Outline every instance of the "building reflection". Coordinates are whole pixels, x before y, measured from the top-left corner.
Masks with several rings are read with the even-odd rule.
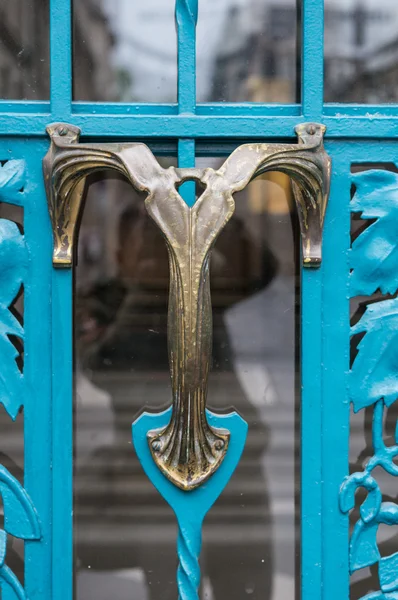
[[[297,76],[297,10],[294,2],[284,6],[264,2],[266,3],[240,5],[231,3],[226,14],[221,37],[217,46],[211,78],[212,84],[208,100],[233,102],[240,101],[294,103],[298,94],[297,87],[299,83]]]
[[[225,15],[224,26],[214,57],[209,100],[235,102],[244,101],[276,103],[300,102],[300,16],[295,3],[279,3],[271,1],[256,3],[230,3]],[[334,0],[326,0],[325,5],[325,32],[324,97],[327,102],[389,103],[398,101],[398,73],[397,68],[398,40],[396,33],[398,13],[391,2],[376,2],[373,8],[358,2],[349,6]]]
[[[293,103],[300,100],[300,11],[292,0],[281,3],[274,0],[230,0],[219,6],[207,0],[201,0],[198,27],[198,100],[205,101]],[[173,20],[173,2],[165,6],[162,0],[149,0],[145,8],[128,0],[73,0],[73,86],[75,99],[89,101],[113,101],[174,102],[176,98],[176,38]],[[325,40],[324,89],[326,102],[390,103],[398,101],[397,68],[398,39],[396,35],[398,15],[395,4],[390,0],[348,3],[337,0],[325,0]],[[49,98],[49,0],[11,0],[0,5],[0,97],[6,99],[45,100]]]

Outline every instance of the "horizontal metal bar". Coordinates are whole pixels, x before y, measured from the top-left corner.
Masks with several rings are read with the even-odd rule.
[[[275,104],[249,103],[231,103],[219,102],[197,104],[196,111],[197,116],[237,116],[241,117],[254,116],[272,117],[293,116],[301,116],[302,112],[300,104]],[[83,114],[87,116],[91,114],[97,116],[130,115],[178,115],[178,104],[130,103],[74,102],[72,104],[72,114],[78,115]],[[346,117],[353,116],[358,117],[362,116],[371,119],[392,116],[398,116],[398,104],[373,105],[369,104],[351,104],[329,103],[323,106],[323,115],[328,116]],[[50,101],[0,100],[0,114],[5,113],[27,114],[50,113]],[[69,111],[63,118],[69,117]]]
[[[80,127],[84,137],[109,139],[172,138],[237,139],[295,138],[294,127],[305,119],[301,116],[232,116],[168,115],[101,115],[73,114],[67,121]],[[322,121],[327,128],[325,137],[329,139],[353,138],[358,139],[386,138],[393,139],[398,138],[398,116],[371,116],[367,117],[333,116],[324,115]],[[54,120],[50,114],[42,113],[23,114],[3,113],[0,117],[0,136],[46,136],[45,127]]]
[[[294,128],[302,119],[298,116],[287,116],[282,118],[270,117],[205,116],[183,115],[99,115],[75,114],[68,117],[68,122],[81,128],[83,136],[93,138],[133,139],[144,138],[247,138],[257,139],[267,137],[290,138],[295,138]],[[45,135],[45,128],[52,119],[50,114],[20,114],[6,113],[0,115],[0,135],[37,136]]]
[[[297,116],[301,114],[300,105],[296,104],[279,105],[275,104],[243,103],[239,104],[233,103],[208,103],[196,105],[196,115],[204,116]],[[121,103],[102,103],[72,102],[72,114],[78,115],[82,114],[102,116],[123,115],[178,115],[178,104],[161,104],[141,103],[137,104]],[[4,113],[26,114],[51,113],[50,101],[38,101],[0,100],[0,115]],[[64,115],[63,120],[71,120],[69,111]]]
[[[196,115],[213,116],[284,116],[299,116],[301,113],[301,108],[299,104],[271,104],[249,103],[225,103],[220,102],[216,103],[208,103],[198,104],[196,110]]]
[[[246,103],[204,103],[196,105],[196,114],[202,116],[276,116],[301,115],[300,104],[288,104],[284,105],[272,104]],[[178,104],[144,104],[146,103],[135,104],[74,102],[72,106],[72,114],[86,114],[109,115],[119,114],[134,115],[163,115],[178,114]]]
[[[79,114],[116,115],[178,115],[178,104],[165,104],[143,103],[136,104],[130,103],[113,103],[91,102],[76,102],[78,101],[72,103],[72,114]]]
[[[237,103],[221,103],[208,103],[198,104],[196,108],[196,114],[200,116],[301,116],[301,106],[297,104],[283,104]],[[120,115],[178,115],[178,104],[126,103],[103,103],[79,102],[72,102],[72,114],[79,114],[103,116]],[[330,116],[350,116],[372,118],[380,118],[388,116],[398,116],[398,104],[375,105],[330,103],[323,106],[323,115]],[[0,113],[28,113],[50,113],[50,101],[0,100]]]
[[[34,113],[50,113],[50,101],[37,101],[15,100],[0,100],[0,113],[25,113],[29,114]]]
[[[361,116],[372,119],[376,117],[381,118],[387,116],[398,116],[398,105],[391,104],[379,105],[349,104],[329,103],[324,105],[323,110],[323,114],[326,115],[343,117],[350,116],[354,116],[358,117]]]
[[[196,105],[196,114],[203,116],[291,116],[301,114],[300,104],[289,104],[285,105],[252,103],[204,103]],[[105,103],[81,102],[77,101],[72,103],[72,114],[115,115],[178,115],[178,104],[164,104],[142,103],[137,104],[127,103]],[[0,113],[50,113],[50,101],[38,101],[0,100]],[[69,110],[64,118],[71,114]]]
[[[197,115],[175,114],[171,112],[172,105],[154,105],[159,110],[158,114],[148,114],[137,112],[118,112],[104,114],[101,110],[104,105],[97,106],[98,113],[79,112],[83,105],[79,105],[79,110],[63,117],[70,123],[81,127],[83,136],[93,138],[135,139],[142,138],[151,138],[172,139],[176,138],[233,139],[295,138],[294,127],[305,119],[301,114],[289,114],[288,110],[296,107],[272,107],[273,111],[263,115],[260,111],[249,108],[248,113],[240,114],[238,108],[234,106],[231,114],[223,114],[222,108],[203,105]],[[326,137],[330,139],[352,138],[361,139],[383,138],[398,139],[398,107],[389,107],[390,115],[371,111],[382,107],[334,105],[327,107],[321,119],[327,128]],[[0,136],[46,136],[45,129],[48,124],[56,119],[50,112],[42,112],[49,109],[49,103],[7,103],[12,111],[2,112],[0,107]],[[113,105],[119,110],[121,105]],[[165,111],[160,113],[161,106]]]

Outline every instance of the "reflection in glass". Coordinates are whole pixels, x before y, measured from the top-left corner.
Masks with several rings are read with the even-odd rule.
[[[397,67],[398,45],[397,27],[398,23],[398,6],[395,0],[369,0],[365,2],[357,0],[325,0],[325,102],[389,103],[398,102],[398,71]]]
[[[243,101],[288,103],[297,101],[297,0],[286,0],[282,3],[277,0],[228,0],[218,3],[207,0],[199,2],[199,15],[197,31],[197,82],[199,102],[214,101],[239,102]]]
[[[174,18],[175,0],[148,0],[144,3],[127,0],[105,0],[101,1],[74,0],[74,97],[78,100],[137,102],[175,102],[177,95],[177,39]],[[199,102],[213,101],[294,102],[297,96],[297,19],[296,0],[287,0],[282,4],[276,0],[226,0],[216,3],[211,0],[200,0],[197,33],[197,97]]]
[[[79,242],[79,261],[76,273],[76,343],[75,513],[76,600],[101,599],[176,600],[176,527],[174,514],[144,475],[131,445],[131,423],[145,406],[156,410],[169,404],[171,396],[167,348],[168,259],[164,239],[143,208],[143,200],[124,180],[105,177],[90,184]],[[247,596],[259,600],[283,600],[294,597],[296,554],[295,516],[296,404],[297,391],[295,349],[296,309],[295,244],[292,232],[290,191],[283,176],[272,174],[254,182],[236,197],[236,214],[221,234],[213,253],[211,267],[214,338],[208,402],[215,410],[237,409],[249,423],[248,441],[239,468],[206,519],[201,562],[203,577],[202,598],[209,600],[241,600]],[[216,166],[218,159],[200,159],[199,164]]]
[[[11,99],[44,100],[49,98],[49,5],[48,0],[3,0],[0,4],[0,99]]]
[[[175,102],[177,93],[177,61],[176,38],[174,19],[174,0],[148,0],[141,2],[126,0],[73,0],[74,24],[73,62],[74,74],[74,96],[75,100],[131,102]]]

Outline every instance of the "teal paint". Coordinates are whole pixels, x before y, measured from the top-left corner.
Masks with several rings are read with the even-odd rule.
[[[0,219],[0,347],[0,400],[10,417],[15,420],[23,404],[27,392],[23,375],[16,362],[19,353],[8,336],[13,335],[21,339],[25,338],[23,328],[17,319],[9,309],[18,294],[23,281],[27,263],[27,255],[24,239],[15,223],[5,219]]]
[[[25,539],[37,540],[41,538],[39,519],[37,512],[31,500],[19,482],[10,474],[6,468],[0,465],[0,492],[4,507],[4,528],[6,532],[18,538]]]
[[[319,400],[322,396],[321,362],[322,358],[322,265],[320,269],[302,269],[301,292],[302,319],[301,334],[301,348],[302,358],[301,381],[301,521],[301,559],[302,579],[301,583],[303,598],[314,600],[319,597],[319,591],[322,586],[322,526],[321,522],[322,488],[320,484],[322,477],[322,408]]]
[[[29,400],[28,386],[15,361],[18,353],[8,336],[13,334],[23,340],[25,330],[11,312],[10,307],[25,280],[27,264],[27,251],[24,238],[15,223],[6,219],[0,219],[0,361],[1,365],[0,378],[0,400],[11,419],[15,420],[23,404]],[[4,529],[0,529],[0,585],[1,595],[4,600],[25,599],[26,595],[17,577],[7,565],[7,533],[23,540],[39,541],[41,537],[41,528],[37,511],[27,491],[4,466],[0,465],[0,492],[4,513]],[[23,206],[26,175],[26,165],[24,161],[10,159],[0,169],[0,201]]]
[[[175,7],[175,17],[177,32],[178,72],[178,110],[179,114],[190,113],[194,114],[196,105],[196,27],[198,16],[198,0],[176,0]]]
[[[236,412],[225,415],[216,415],[207,410],[207,416],[211,427],[230,430],[230,439],[226,455],[218,470],[204,484],[192,491],[187,492],[178,488],[165,477],[158,468],[150,453],[147,437],[147,433],[152,430],[164,427],[169,423],[172,408],[165,411],[157,414],[144,413],[133,423],[132,430],[134,447],[143,468],[149,479],[173,510],[178,522],[178,540],[177,551],[179,562],[177,574],[177,580],[179,595],[179,600],[199,600],[198,591],[200,580],[199,556],[201,547],[201,536],[202,524],[206,514],[219,496],[229,481],[239,461],[244,448],[247,434],[247,424]]]
[[[53,548],[52,553],[54,566],[52,570],[52,600],[72,600],[73,594],[73,436],[73,325],[72,293],[73,289],[72,271],[68,269],[53,269],[52,274],[52,429],[53,437],[52,456],[53,478],[52,488],[53,504]]]
[[[398,138],[397,118],[387,110],[371,115],[364,106],[360,114],[353,114],[346,105],[341,105],[341,114],[313,114],[309,112],[305,115],[294,107],[289,111],[283,106],[269,107],[262,105],[263,111],[254,109],[250,115],[251,105],[243,107],[238,115],[239,105],[230,115],[228,105],[214,114],[212,106],[206,109],[206,104],[196,115],[171,113],[168,105],[154,105],[153,113],[149,113],[147,108],[136,111],[133,105],[121,105],[118,111],[113,104],[102,104],[103,113],[96,110],[94,104],[72,103],[72,111],[69,116],[66,110],[62,121],[79,126],[90,139],[102,139],[106,138],[132,140],[153,138],[158,139],[184,138],[219,139],[259,140],[272,139],[296,139],[294,128],[300,123],[311,121],[322,122],[327,128],[326,139],[341,140],[385,140]],[[28,110],[22,113],[19,105],[15,105],[15,110],[0,112],[0,136],[24,136],[46,138],[45,127],[59,118],[58,114]],[[86,105],[89,112],[83,111]],[[74,106],[80,107],[74,112]]]
[[[352,335],[359,333],[367,333],[357,346],[359,351],[352,368],[350,376],[350,396],[355,412],[378,402],[382,397],[386,406],[390,406],[398,397],[398,375],[397,371],[398,357],[398,298],[391,300],[384,300],[368,306],[365,313],[358,323],[351,330]],[[368,273],[372,278],[373,272],[369,267]]]
[[[195,140],[187,138],[185,139],[180,139],[178,143],[178,166],[181,168],[195,167]],[[179,191],[180,194],[188,206],[192,207],[196,200],[195,183],[194,181],[186,181],[180,186]]]
[[[7,149],[7,154],[15,158],[26,157],[26,183],[24,189],[24,227],[25,241],[28,252],[28,265],[25,278],[24,309],[24,375],[29,391],[24,407],[24,486],[33,502],[40,517],[41,529],[41,541],[25,541],[25,591],[29,600],[53,600],[52,589],[52,570],[63,569],[63,562],[54,565],[52,553],[52,537],[53,530],[52,499],[53,459],[52,446],[53,442],[52,413],[52,386],[51,375],[52,371],[51,316],[52,237],[42,174],[42,158],[48,149],[48,142],[44,140],[23,139],[19,140],[4,140],[4,145]],[[63,440],[63,431],[58,441]]]
[[[350,259],[353,271],[350,277],[351,295],[370,295],[378,289],[384,294],[394,294],[397,287],[398,257],[398,249],[396,243],[398,232],[398,175],[392,172],[377,170],[369,170],[353,176],[352,180],[356,190],[351,206],[351,212],[360,214],[362,220],[377,219],[353,242],[350,254]]]
[[[31,500],[24,489],[14,477],[2,466],[0,466],[0,494],[2,498],[4,510],[4,530],[0,530],[0,584],[1,596],[3,600],[26,599],[25,592],[18,579],[10,568],[6,565],[7,553],[7,533],[24,540],[39,540],[41,536],[39,518],[35,508]]]
[[[72,1],[58,0],[50,0],[50,99],[51,113],[54,121],[69,120],[64,118],[71,113],[72,91]]]
[[[301,96],[302,112],[305,117],[308,117],[308,121],[322,122],[319,119],[322,114],[323,102],[323,88],[324,82],[323,77],[324,55],[323,49],[324,39],[324,4],[323,0],[303,0],[301,10],[303,24],[302,31],[297,33],[301,38]]]
[[[349,567],[351,573],[378,563],[380,591],[364,598],[394,598],[398,594],[397,553],[381,558],[377,540],[379,524],[398,525],[398,505],[393,502],[383,502],[381,489],[373,472],[376,467],[383,469],[392,476],[398,476],[398,467],[394,461],[398,454],[398,445],[386,445],[384,438],[384,415],[386,407],[390,406],[398,397],[397,359],[398,308],[397,299],[388,299],[369,304],[360,319],[351,329],[351,335],[365,334],[358,345],[358,351],[348,377],[349,387],[349,396],[355,411],[373,406],[372,437],[373,455],[366,461],[363,471],[354,473],[345,478],[340,489],[340,510],[346,514],[355,508],[355,493],[360,487],[367,493],[359,509],[360,516],[354,527],[349,544]],[[384,293],[395,293],[398,287],[395,265],[397,261],[396,252],[397,208],[397,175],[383,171],[371,170],[353,176],[355,192],[350,208],[353,213],[360,213],[361,219],[376,219],[354,240],[350,253],[350,296],[369,295],[379,289]]]
[[[198,16],[198,0],[176,0],[175,9],[175,17],[177,32],[178,70],[178,114],[195,114],[196,108],[196,27]],[[178,139],[178,167],[195,167],[195,140],[190,137]],[[190,207],[195,203],[195,182],[188,181],[182,184],[179,191],[182,197]]]
[[[9,567],[5,564],[0,564],[0,587],[3,600],[27,600],[24,589],[18,579]],[[1,541],[5,548],[7,541],[6,534]]]
[[[22,160],[8,160],[0,169],[0,201],[20,206],[23,205],[23,191],[26,181],[26,163]]]
[[[321,517],[318,522],[322,530],[322,590],[319,594],[322,600],[349,599],[348,548],[348,520],[338,509],[337,496],[342,477],[348,472],[349,424],[350,415],[345,372],[349,370],[349,341],[350,327],[348,318],[349,312],[348,285],[349,267],[347,250],[350,244],[350,157],[355,153],[350,144],[338,144],[330,141],[325,148],[332,158],[332,181],[324,229],[322,276],[322,292],[319,304],[312,304],[313,313],[321,312],[321,335],[322,357],[318,368],[321,381],[321,396],[311,398],[312,406],[317,407],[321,402],[321,435],[322,444],[321,477],[322,486]],[[309,486],[308,497],[310,502],[311,489],[319,485],[311,479],[312,467],[302,465],[308,479],[302,481],[302,493],[305,494],[305,486]],[[309,539],[311,530],[307,522]],[[303,352],[303,368],[306,359]]]

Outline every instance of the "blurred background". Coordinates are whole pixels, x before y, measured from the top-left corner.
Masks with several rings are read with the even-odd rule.
[[[123,587],[136,590],[135,600],[176,600],[176,528],[174,515],[143,473],[131,444],[131,423],[143,408],[159,410],[170,404],[171,396],[167,349],[168,259],[163,236],[144,211],[142,196],[134,192],[126,181],[109,176],[90,183],[79,242],[79,261],[76,271],[76,307],[75,330],[77,367],[76,374],[75,539],[78,599],[84,600],[112,588],[113,597],[124,599]],[[201,561],[203,577],[202,598],[239,600],[244,597],[278,599],[294,597],[297,556],[297,477],[299,440],[296,434],[299,421],[299,386],[296,345],[299,339],[296,333],[299,279],[296,275],[297,235],[290,188],[284,176],[273,174],[252,182],[245,191],[236,195],[236,212],[217,240],[210,263],[213,312],[213,352],[209,382],[208,405],[217,411],[236,410],[250,423],[245,451],[233,478],[205,520]],[[197,157],[197,166],[221,166],[223,157]],[[172,157],[157,157],[164,167],[177,163]]]
[[[197,33],[197,89],[199,102],[218,101],[232,102],[243,101],[293,103],[298,100],[300,91],[300,2],[292,0],[200,0]],[[74,16],[74,96],[76,100],[131,102],[176,102],[177,59],[174,18],[174,0],[148,0],[144,3],[131,0],[73,0]],[[398,8],[395,0],[325,0],[325,101],[333,102],[389,103],[397,101]],[[3,0],[0,5],[0,97],[11,99],[49,99],[49,83],[48,0]]]

